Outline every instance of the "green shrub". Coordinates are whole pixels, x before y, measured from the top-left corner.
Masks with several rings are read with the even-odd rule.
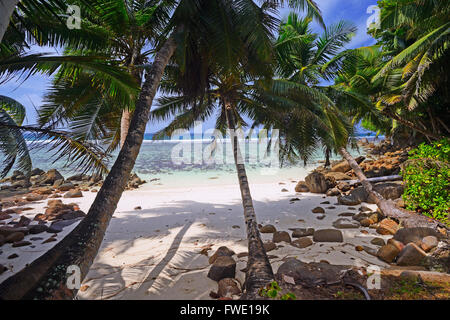
[[[408,209],[417,211],[448,224],[449,224],[448,216],[450,205],[450,145],[449,140],[443,140],[430,145],[424,143],[420,145],[415,149],[411,150],[409,159],[405,164],[402,173],[405,183],[405,190],[403,198]]]

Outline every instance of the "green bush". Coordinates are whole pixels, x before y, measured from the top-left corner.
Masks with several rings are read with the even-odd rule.
[[[448,224],[449,224],[448,216],[450,205],[450,145],[449,140],[443,140],[430,145],[424,143],[420,145],[415,149],[411,150],[409,159],[405,164],[402,173],[405,183],[405,190],[403,198],[408,209],[417,211]]]

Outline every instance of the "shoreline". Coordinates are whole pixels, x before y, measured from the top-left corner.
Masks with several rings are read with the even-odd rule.
[[[217,291],[217,282],[207,277],[210,267],[209,258],[219,247],[226,246],[236,254],[236,279],[242,285],[245,279],[247,244],[240,191],[235,172],[222,172],[231,183],[224,183],[225,179],[203,180],[204,185],[181,185],[187,181],[182,181],[176,186],[169,184],[158,185],[158,181],[150,181],[133,190],[125,191],[110,222],[98,254],[78,293],[78,299],[211,299],[210,293]],[[276,241],[274,233],[260,233],[275,274],[286,260],[296,258],[305,263],[318,263],[359,268],[378,267],[382,270],[391,270],[394,266],[379,259],[376,254],[382,245],[392,238],[392,234],[377,234],[377,224],[362,226],[351,218],[359,214],[376,214],[377,205],[364,202],[353,205],[342,205],[336,195],[332,196],[321,193],[297,192],[297,187],[313,169],[321,169],[311,167],[311,171],[301,167],[300,175],[272,176],[271,182],[253,181],[249,175],[250,188],[258,221],[261,226],[272,226],[278,231],[288,233],[289,241]],[[0,264],[8,268],[0,276],[0,283],[17,272],[56,244],[75,228],[79,221],[73,222],[53,237],[54,241],[34,247],[26,246],[16,248],[7,242],[1,247]],[[306,230],[310,228],[317,230],[339,230],[342,235],[342,242],[328,242],[312,241],[312,234],[299,238],[294,237],[294,230]],[[4,225],[23,217],[33,220],[36,215],[47,210],[48,201],[53,199],[54,195],[21,205],[32,208],[3,221]],[[82,197],[72,198],[58,197],[65,205],[71,204],[86,213],[97,194],[91,190],[99,185],[94,185],[82,191]],[[356,224],[350,227],[339,227],[335,224],[341,220],[345,223]],[[47,232],[36,236],[49,239],[51,233]],[[18,258],[10,260],[6,258],[12,253],[18,254]],[[322,207],[323,213],[313,213],[318,207]],[[27,234],[24,241],[28,241],[35,236]],[[35,220],[30,225],[39,224]]]

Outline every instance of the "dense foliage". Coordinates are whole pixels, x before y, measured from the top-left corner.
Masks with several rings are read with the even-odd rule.
[[[420,144],[417,148],[410,151],[410,158],[406,163],[402,173],[405,183],[405,192],[403,197],[406,203],[408,209],[421,211],[424,214],[449,224],[448,216],[450,208],[450,144],[449,140],[443,140],[432,144]]]

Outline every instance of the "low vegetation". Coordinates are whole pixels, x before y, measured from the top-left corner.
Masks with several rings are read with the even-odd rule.
[[[450,205],[450,144],[448,140],[442,140],[431,144],[422,143],[416,148],[410,151],[410,156],[402,171],[405,183],[405,191],[403,196],[406,205],[408,209],[418,211],[428,216],[448,224],[450,223],[448,217]]]

